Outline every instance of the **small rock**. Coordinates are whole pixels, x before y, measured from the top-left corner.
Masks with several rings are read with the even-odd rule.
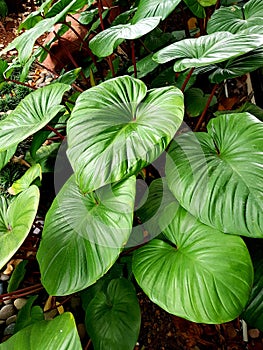
[[[10,299],[5,299],[4,297],[3,302],[6,306],[7,305],[12,304],[12,300]]]
[[[49,79],[48,77],[45,81],[45,83],[49,83],[53,81],[53,78],[51,76]]]
[[[5,281],[9,280],[10,276],[6,274],[2,273],[0,275],[0,279],[1,281]]]
[[[14,316],[10,316],[6,321],[6,325],[8,325],[12,323],[15,323],[17,318],[17,315],[12,315]]]
[[[260,335],[260,331],[257,329],[250,329],[248,332],[249,336],[253,339],[255,339],[259,337]]]
[[[44,77],[39,78],[36,82],[36,85],[38,85],[44,82]]]
[[[16,311],[13,305],[11,303],[10,305],[6,305],[1,308],[0,313],[0,319],[5,320],[9,318],[9,317],[14,315],[16,312]]]
[[[87,333],[86,334],[86,329],[84,324],[82,323],[81,323],[77,325],[78,334],[81,340],[83,340],[85,337]]]
[[[13,335],[15,330],[15,323],[12,323],[10,324],[6,327],[4,331],[4,335]]]
[[[0,44],[0,48],[4,48],[4,44]]]
[[[0,327],[5,324],[6,324],[5,320],[0,320]]]
[[[26,304],[27,300],[28,299],[23,298],[19,298],[14,301],[14,305],[18,311],[19,310],[23,308],[22,307]]]

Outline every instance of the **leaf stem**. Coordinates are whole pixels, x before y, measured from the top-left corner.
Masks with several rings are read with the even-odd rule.
[[[221,0],[217,0],[215,7],[215,9],[218,9],[219,8],[221,4]]]
[[[192,67],[186,77],[181,88],[181,91],[184,92],[187,85],[194,71],[195,67]]]
[[[137,67],[136,62],[135,47],[134,40],[131,40],[131,47],[132,59],[134,70],[134,77],[137,78]]]
[[[7,78],[5,78],[6,83],[7,82],[10,82],[23,86],[30,88],[34,90],[38,89],[37,88],[26,83],[25,83],[15,80]]]
[[[211,102],[213,97],[214,97],[217,87],[218,89],[218,84],[215,84],[209,97],[206,104],[204,109],[202,113],[194,130],[194,131],[198,131],[204,119]]]
[[[46,129],[47,129],[55,133],[57,137],[58,136],[61,140],[64,140],[65,137],[61,134],[54,128],[49,125],[46,125]]]

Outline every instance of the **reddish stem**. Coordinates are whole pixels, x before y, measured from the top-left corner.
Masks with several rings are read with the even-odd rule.
[[[136,62],[135,47],[134,40],[132,40],[131,43],[131,47],[132,59],[134,70],[134,77],[137,78],[137,67]]]
[[[206,104],[204,109],[202,113],[194,130],[194,131],[198,131],[203,121],[209,107],[213,97],[215,94],[217,87],[218,89],[218,84],[215,84],[209,97]]]
[[[101,0],[98,0],[97,2],[98,12],[99,12],[100,24],[103,31],[105,29],[103,21],[102,12],[103,12],[103,8]]]
[[[34,90],[36,90],[36,87],[34,87],[28,84],[15,80],[7,78],[5,78],[6,83],[7,82],[10,82],[20,85],[30,88]]]
[[[84,349],[84,350],[88,350],[91,345],[91,340],[90,338],[87,344]]]
[[[46,129],[47,129],[53,132],[62,140],[64,140],[65,137],[61,134],[55,129],[49,125],[46,125]]]
[[[183,93],[192,75],[195,68],[194,66],[193,68],[191,68],[185,79],[181,88],[181,90]]]
[[[36,290],[44,289],[43,288],[42,284],[40,284],[40,283],[33,286],[27,287],[13,292],[7,293],[0,295],[0,300],[4,300],[17,298],[18,296],[16,295],[22,295],[20,294],[26,295],[31,294]]]
[[[107,57],[107,61],[111,71],[112,75],[112,77],[115,77],[115,73],[113,64],[112,60],[112,56],[111,55]]]
[[[221,4],[221,0],[217,0],[215,7],[215,9],[218,9],[219,8]]]

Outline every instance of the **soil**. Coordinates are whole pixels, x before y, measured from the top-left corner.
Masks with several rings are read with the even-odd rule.
[[[243,333],[241,320],[237,319],[231,322],[219,325],[196,324],[169,314],[151,302],[145,294],[141,290],[138,294],[142,315],[142,321],[140,334],[135,350],[238,350],[263,350],[263,340],[262,333],[256,329],[248,329],[248,341],[243,341]],[[36,247],[39,242],[39,236],[33,232],[36,228],[41,231],[41,223],[35,226],[27,239],[14,258],[25,258],[29,259],[29,272],[21,288],[39,286],[39,275],[35,260],[35,255]],[[0,49],[6,47],[17,35],[16,29],[30,7],[27,7],[23,13],[19,14],[10,14],[4,19],[2,19],[3,27],[0,26]],[[73,312],[78,322],[78,328],[81,335],[84,349],[91,349],[92,347],[85,331],[83,333],[83,313],[73,305],[72,301],[79,297],[73,295],[70,300],[67,298],[60,298],[60,302],[64,304],[65,310]],[[230,109],[230,104],[234,104],[244,96],[245,82],[239,79],[232,88],[233,94],[227,99],[221,99],[222,109]],[[48,297],[43,290],[39,294],[44,301]],[[15,55],[15,50],[8,54]],[[237,95],[241,93],[241,97]]]

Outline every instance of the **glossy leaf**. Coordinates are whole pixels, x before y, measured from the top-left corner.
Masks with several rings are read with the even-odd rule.
[[[16,150],[17,146],[18,145],[14,145],[5,150],[0,151],[0,170],[6,165],[14,154]]]
[[[204,7],[211,6],[216,4],[217,0],[197,0],[200,5]]]
[[[17,333],[0,345],[0,350],[35,350],[36,348],[39,350],[55,349],[64,350],[81,350],[82,348],[76,327],[73,315],[71,313],[67,312],[49,321],[40,321],[28,326]]]
[[[12,273],[9,281],[8,284],[7,292],[9,293],[14,291],[18,288],[20,284],[23,280],[26,272],[26,266],[28,262],[28,260],[23,260],[17,265]]]
[[[19,31],[23,29],[30,29],[36,25],[36,24],[42,20],[42,16],[40,15],[46,14],[50,7],[52,3],[52,0],[45,0],[38,9],[30,13],[21,23],[18,28],[18,32]]]
[[[208,100],[210,96],[209,94],[204,94],[202,90],[198,88],[192,88],[185,91],[185,102],[186,110],[189,116],[192,117],[196,117],[200,115],[204,109]],[[212,106],[217,103],[217,100],[215,96],[214,96],[211,101],[210,106]]]
[[[168,312],[198,323],[214,323],[218,324],[232,320],[240,314],[247,302],[253,281],[253,269],[249,254],[245,244],[240,237],[224,234],[201,223],[176,203],[172,203],[165,210],[161,224],[164,233],[168,241],[155,239],[134,252],[133,269],[136,280],[150,299]]]
[[[64,93],[69,89],[69,85],[58,83],[46,86],[31,93],[24,98],[19,104],[14,111],[9,114],[5,119],[0,121],[0,127],[1,131],[0,140],[0,151],[6,149],[6,146],[11,147],[15,145],[42,128],[61,111],[64,110],[64,106],[60,105]]]
[[[149,17],[161,17],[163,21],[177,6],[181,1],[182,0],[165,0],[167,1],[159,0],[140,0],[138,8],[133,18],[132,22],[135,23],[142,19]]]
[[[185,4],[187,5],[194,15],[200,18],[205,18],[206,14],[203,6],[201,6],[199,2],[196,0],[184,0]]]
[[[30,186],[35,179],[40,178],[41,181],[42,177],[42,174],[41,167],[39,164],[35,164],[27,170],[23,176],[20,179],[16,180],[8,190],[9,193],[13,195],[16,195],[25,190]]]
[[[15,326],[15,333],[16,333],[26,327],[39,321],[40,321],[44,320],[44,316],[43,311],[40,307],[41,306],[33,306],[33,304],[37,298],[39,296],[37,295],[29,297],[25,305],[19,310]]]
[[[139,38],[153,30],[156,26],[157,27],[160,21],[160,17],[150,17],[141,20],[134,24],[117,25],[109,28],[103,31],[98,34],[90,41],[89,46],[93,53],[99,57],[105,57],[111,55],[116,47],[124,40],[127,39],[131,40]]]
[[[63,11],[65,7],[69,7],[67,12],[69,13],[73,13],[79,10],[85,6],[83,5],[85,5],[91,2],[90,0],[74,0],[76,1],[68,0],[61,0],[59,1],[54,3],[53,5],[46,14],[46,18],[50,18],[55,16],[59,14]]]
[[[68,156],[76,175],[76,181],[84,192],[92,191],[104,185],[120,180],[138,172],[144,167],[156,159],[165,149],[179,127],[183,118],[183,96],[181,91],[174,87],[167,87],[148,91],[146,86],[142,81],[126,76],[109,80],[82,93],[78,99],[68,123]]]
[[[242,7],[235,5],[227,7],[221,7],[215,11],[208,22],[207,31],[208,33],[212,33],[220,31],[228,31],[234,34],[240,31],[257,25],[262,22],[263,18],[263,4],[261,0],[250,0]],[[257,31],[254,32],[257,33]]]
[[[54,170],[54,166],[56,158],[59,148],[61,144],[59,143],[53,143],[49,145],[44,145],[39,148],[36,153],[33,159],[29,153],[29,151],[26,155],[25,160],[33,166],[33,165],[38,164],[41,166],[41,171],[42,173],[51,172]]]
[[[128,239],[132,228],[133,212],[135,193],[135,177],[130,177],[124,182],[101,188],[95,192],[84,194],[75,183],[73,175],[65,184],[57,196],[47,214],[44,227],[42,239],[37,255],[40,267],[43,284],[50,295],[67,295],[83,289],[95,283],[115,262]]]
[[[13,199],[9,206],[8,205],[3,197],[0,197],[0,269],[4,266],[18,249],[25,239],[29,232],[33,223],[37,211],[39,199],[39,191],[37,187],[33,185]]]
[[[137,298],[135,289],[132,283],[124,278],[110,280],[106,291],[99,291],[91,301],[86,310],[86,318],[85,322],[88,333],[90,336],[95,350],[133,350],[137,341],[140,329],[140,323],[141,317],[139,304]]]
[[[167,158],[166,171],[168,183],[171,191],[183,207],[204,223],[227,233],[252,237],[263,237],[263,215],[262,211],[263,203],[261,184],[263,179],[262,165],[263,161],[263,123],[249,113],[233,113],[223,115],[210,121],[207,127],[208,133],[190,133],[179,136],[171,147]]]
[[[241,76],[245,74],[253,71],[259,68],[263,67],[263,48],[258,48],[258,49],[251,51],[246,54],[222,63],[218,65],[218,66],[209,76],[209,80],[214,83],[221,83],[226,79],[230,79]]]
[[[192,38],[183,40],[172,44],[156,53],[153,57],[154,60],[162,64],[176,59],[174,66],[174,71],[178,72],[187,69],[187,68],[200,67],[224,61],[236,57],[240,56],[259,47],[263,44],[263,35],[241,33],[236,35],[226,32],[219,32],[208,35],[202,36],[198,38]]]

